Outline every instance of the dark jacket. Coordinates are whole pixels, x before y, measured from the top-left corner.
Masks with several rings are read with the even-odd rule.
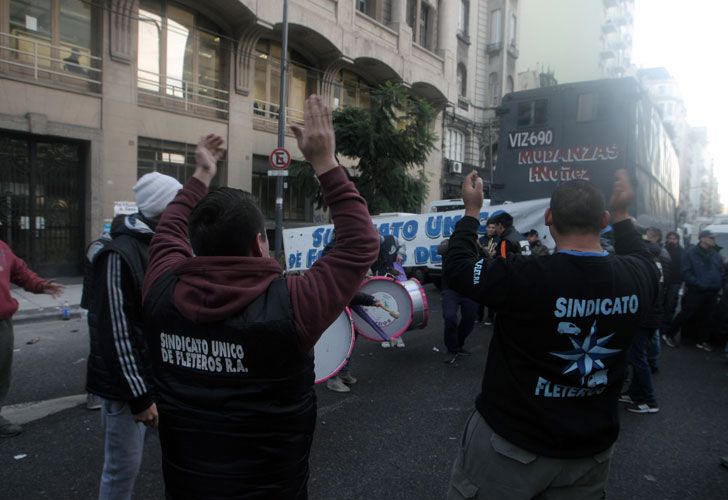
[[[666,288],[666,284],[669,278],[670,274],[671,261],[668,253],[661,247],[657,244],[650,242],[646,242],[647,247],[653,257],[654,262],[658,273],[658,292],[652,306],[642,320],[641,326],[645,328],[651,329],[660,328],[664,312],[664,307]]]
[[[159,387],[160,439],[163,450],[165,489],[168,498],[246,498],[255,491],[271,491],[270,498],[302,498],[309,470],[300,463],[307,458],[315,427],[316,399],[313,389],[314,371],[313,354],[299,349],[289,290],[285,278],[279,277],[236,315],[219,321],[201,324],[186,319],[174,305],[178,278],[171,270],[150,287],[145,306],[149,312],[148,327],[151,357],[155,359],[154,374]]]
[[[316,416],[312,347],[353,297],[379,250],[379,238],[371,223],[366,204],[340,167],[318,178],[336,230],[336,244],[303,275],[282,277],[282,267],[273,258],[251,257],[194,256],[189,243],[188,220],[193,209],[206,194],[206,186],[192,177],[164,212],[150,249],[150,265],[145,281],[145,310],[150,324],[148,334],[157,389],[163,464],[168,498],[305,498],[308,473],[308,458]]]
[[[722,286],[722,275],[723,263],[719,253],[713,249],[703,249],[699,244],[684,251],[682,261],[682,273],[685,283],[690,287],[703,291],[718,291]]]
[[[89,293],[87,297],[90,350],[87,368],[87,391],[109,399],[129,402],[132,413],[139,413],[151,405],[154,401],[150,377],[150,362],[143,328],[142,295],[143,278],[147,267],[149,243],[154,233],[150,223],[137,214],[124,218],[124,224],[111,233],[112,240],[95,254]]]
[[[586,458],[607,450],[616,441],[619,430],[619,408],[617,402],[626,372],[626,354],[648,306],[654,302],[657,290],[657,276],[652,256],[629,220],[614,224],[616,254],[563,251],[544,257],[510,255],[485,263],[479,258],[476,240],[479,220],[466,216],[458,224],[450,239],[449,249],[444,261],[444,273],[454,290],[498,311],[480,393],[476,400],[476,408],[496,434],[517,446],[536,454],[560,458]]]
[[[682,268],[682,259],[684,250],[679,244],[674,246],[666,244],[665,249],[668,253],[670,257],[670,267],[666,277],[666,284],[671,285],[675,284],[679,285],[683,283]]]
[[[82,296],[80,302],[80,306],[85,309],[89,309],[91,298],[93,294],[93,285],[94,263],[101,250],[105,248],[112,240],[111,233],[117,233],[122,230],[123,226],[125,225],[126,215],[117,215],[113,220],[110,228],[110,232],[105,232],[97,239],[92,242],[86,249],[86,257],[84,261],[84,272],[82,292]]]
[[[520,254],[525,255],[529,255],[531,254],[529,242],[512,226],[505,231],[500,237],[497,255],[501,257],[505,257],[510,254],[518,255]]]

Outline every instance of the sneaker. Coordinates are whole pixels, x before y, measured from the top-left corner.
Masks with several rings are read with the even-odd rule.
[[[458,352],[459,355],[467,356],[471,356],[472,354],[471,352],[461,347]]]
[[[493,324],[494,323],[490,320],[486,320],[482,323],[487,326],[492,326]]]
[[[622,393],[624,394],[620,394],[618,401],[622,403],[631,404],[633,404],[634,403],[631,397],[626,393]]]
[[[339,392],[343,393],[350,392],[351,389],[345,384],[339,376],[335,376],[327,380],[326,385],[327,389],[331,390],[335,392]]]
[[[626,407],[626,410],[635,413],[643,413],[641,414],[650,413],[655,413],[659,412],[659,408],[656,403],[632,403]]]
[[[701,349],[708,352],[712,352],[713,350],[713,348],[708,344],[709,343],[704,342],[696,344],[696,348]]]
[[[670,337],[664,334],[661,336],[664,343],[668,346],[672,348],[678,347],[674,340]]]
[[[17,435],[22,432],[22,427],[18,425],[14,424],[5,418],[0,415],[0,437],[12,437]]]
[[[385,342],[381,342],[381,347],[385,349],[392,347],[392,344],[389,342],[391,341],[383,341]]]
[[[87,393],[86,409],[91,410],[100,410],[102,406],[102,402],[100,397],[96,395],[91,393]]]
[[[458,353],[448,353],[447,357],[443,360],[444,363],[449,364],[453,364],[456,360],[458,356]]]
[[[405,347],[405,343],[404,343],[402,338],[400,337],[399,337],[392,341],[397,348],[403,348]]]
[[[349,373],[340,373],[338,377],[339,378],[346,384],[349,385],[353,385],[357,383],[357,378],[352,375]]]

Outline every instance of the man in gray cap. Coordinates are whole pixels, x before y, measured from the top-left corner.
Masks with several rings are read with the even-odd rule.
[[[709,341],[713,330],[712,326],[718,295],[723,283],[722,275],[723,265],[722,259],[716,249],[715,235],[710,230],[704,230],[699,233],[699,244],[684,251],[682,262],[682,271],[685,284],[685,293],[682,299],[681,311],[676,315],[665,334],[668,345],[675,345],[675,336],[688,321],[695,318],[698,324],[698,335],[696,347],[706,351],[713,351]]]
[[[149,360],[143,332],[142,303],[142,286],[148,260],[148,247],[160,216],[182,187],[174,178],[154,172],[141,177],[133,188],[139,213],[127,216],[112,227],[110,242],[102,247],[94,257],[88,295],[90,348],[87,371],[87,391],[102,398],[102,419],[105,429],[105,456],[99,495],[100,499],[131,499],[136,477],[141,463],[146,426],[157,427],[158,415],[149,380]]]

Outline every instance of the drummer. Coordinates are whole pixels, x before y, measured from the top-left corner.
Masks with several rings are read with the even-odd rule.
[[[327,389],[337,392],[346,393],[351,391],[350,386],[356,384],[358,380],[351,372],[351,355],[346,360],[346,364],[336,376],[329,378],[326,382]],[[356,306],[382,307],[382,303],[377,300],[374,296],[363,292],[357,292],[349,303],[349,307]],[[326,256],[336,246],[336,232],[333,230],[331,240],[327,243],[322,252],[322,257]],[[355,334],[358,338],[358,333]]]
[[[406,281],[407,277],[401,263],[402,259],[400,252],[401,247],[395,237],[391,235],[380,236],[380,250],[378,258],[372,266],[371,269],[374,276],[391,276],[398,281]],[[381,342],[381,347],[386,349],[391,347],[404,348],[405,344],[401,336],[394,339]]]
[[[337,392],[346,393],[351,391],[350,386],[356,384],[358,380],[351,372],[351,356],[346,358],[346,363],[336,376],[329,378],[326,382],[327,389]],[[362,292],[357,292],[349,303],[349,306],[359,306],[382,307],[382,303],[372,295]],[[355,334],[358,339],[358,333],[355,333]]]
[[[309,458],[316,418],[313,346],[345,307],[377,255],[378,237],[372,226],[366,203],[334,158],[335,142],[331,113],[318,95],[305,100],[304,127],[292,126],[300,150],[315,169],[339,238],[331,253],[317,261],[305,275],[283,277],[279,263],[270,257],[264,218],[253,196],[239,189],[221,188],[207,193],[223,153],[221,137],[211,135],[202,140],[196,149],[196,170],[163,215],[150,246],[150,262],[144,285],[145,309],[148,320],[146,331],[158,395],[159,425],[166,498],[307,498]]]

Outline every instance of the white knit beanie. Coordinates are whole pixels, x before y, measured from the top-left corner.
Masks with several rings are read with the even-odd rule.
[[[157,172],[152,172],[141,177],[137,182],[133,188],[135,195],[137,208],[144,216],[152,219],[157,217],[162,214],[168,205],[174,198],[182,186],[177,180],[170,176],[161,174]]]

